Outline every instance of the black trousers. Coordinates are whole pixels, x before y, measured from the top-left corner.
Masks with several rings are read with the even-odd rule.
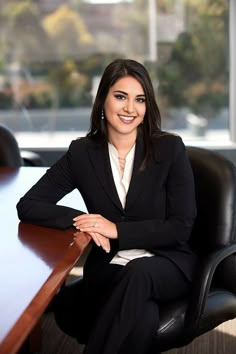
[[[128,354],[132,353],[139,354],[158,354],[158,348],[153,349],[153,343],[159,323],[159,308],[162,302],[169,301],[183,295],[187,294],[190,286],[189,282],[175,264],[163,257],[156,256],[139,258],[131,261],[125,266],[114,265],[110,264],[100,269],[94,271],[93,275],[85,276],[85,292],[89,305],[86,311],[88,321],[90,325],[88,342],[84,353],[89,354]]]

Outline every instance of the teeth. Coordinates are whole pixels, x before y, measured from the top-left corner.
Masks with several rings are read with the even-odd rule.
[[[121,119],[125,120],[130,121],[134,119],[134,117],[120,116]]]

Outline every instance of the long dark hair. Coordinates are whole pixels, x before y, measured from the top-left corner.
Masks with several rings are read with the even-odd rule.
[[[145,157],[142,165],[144,166],[149,159],[153,154],[153,138],[158,135],[160,135],[161,127],[161,117],[159,109],[155,99],[154,89],[148,72],[142,64],[134,60],[128,59],[117,59],[110,63],[106,68],[101,79],[93,106],[91,117],[90,129],[87,135],[88,137],[97,136],[102,136],[107,142],[108,136],[106,121],[101,119],[105,101],[109,90],[119,79],[129,76],[134,77],[141,85],[144,91],[146,98],[146,110],[143,122],[138,128],[138,134],[142,135],[144,144],[145,153]]]

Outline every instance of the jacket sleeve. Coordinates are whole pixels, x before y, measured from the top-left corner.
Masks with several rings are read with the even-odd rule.
[[[83,212],[72,208],[58,205],[56,203],[73,190],[75,186],[73,179],[73,173],[71,165],[71,149],[69,148],[68,152],[46,172],[44,176],[21,198],[17,205],[18,216],[21,221],[54,228],[65,229],[69,228],[73,226],[73,218],[83,213]]]
[[[164,219],[155,219],[139,221],[117,222],[119,246],[120,250],[124,249],[141,248],[148,249],[154,251],[176,247],[187,242],[190,236],[196,213],[195,191],[193,175],[189,160],[186,153],[186,150],[181,138],[178,137],[173,160],[170,164],[165,185],[166,191],[166,211]]]

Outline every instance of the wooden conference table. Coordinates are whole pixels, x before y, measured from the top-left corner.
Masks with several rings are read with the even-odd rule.
[[[89,236],[82,233],[75,238],[73,229],[64,231],[20,223],[16,211],[16,204],[20,197],[42,176],[46,169],[41,167],[32,167],[10,168],[0,167],[0,354],[11,354],[16,353],[39,320],[45,309],[88,244],[90,240]],[[74,192],[61,200],[60,204],[67,205],[84,210],[86,210],[80,195]]]

